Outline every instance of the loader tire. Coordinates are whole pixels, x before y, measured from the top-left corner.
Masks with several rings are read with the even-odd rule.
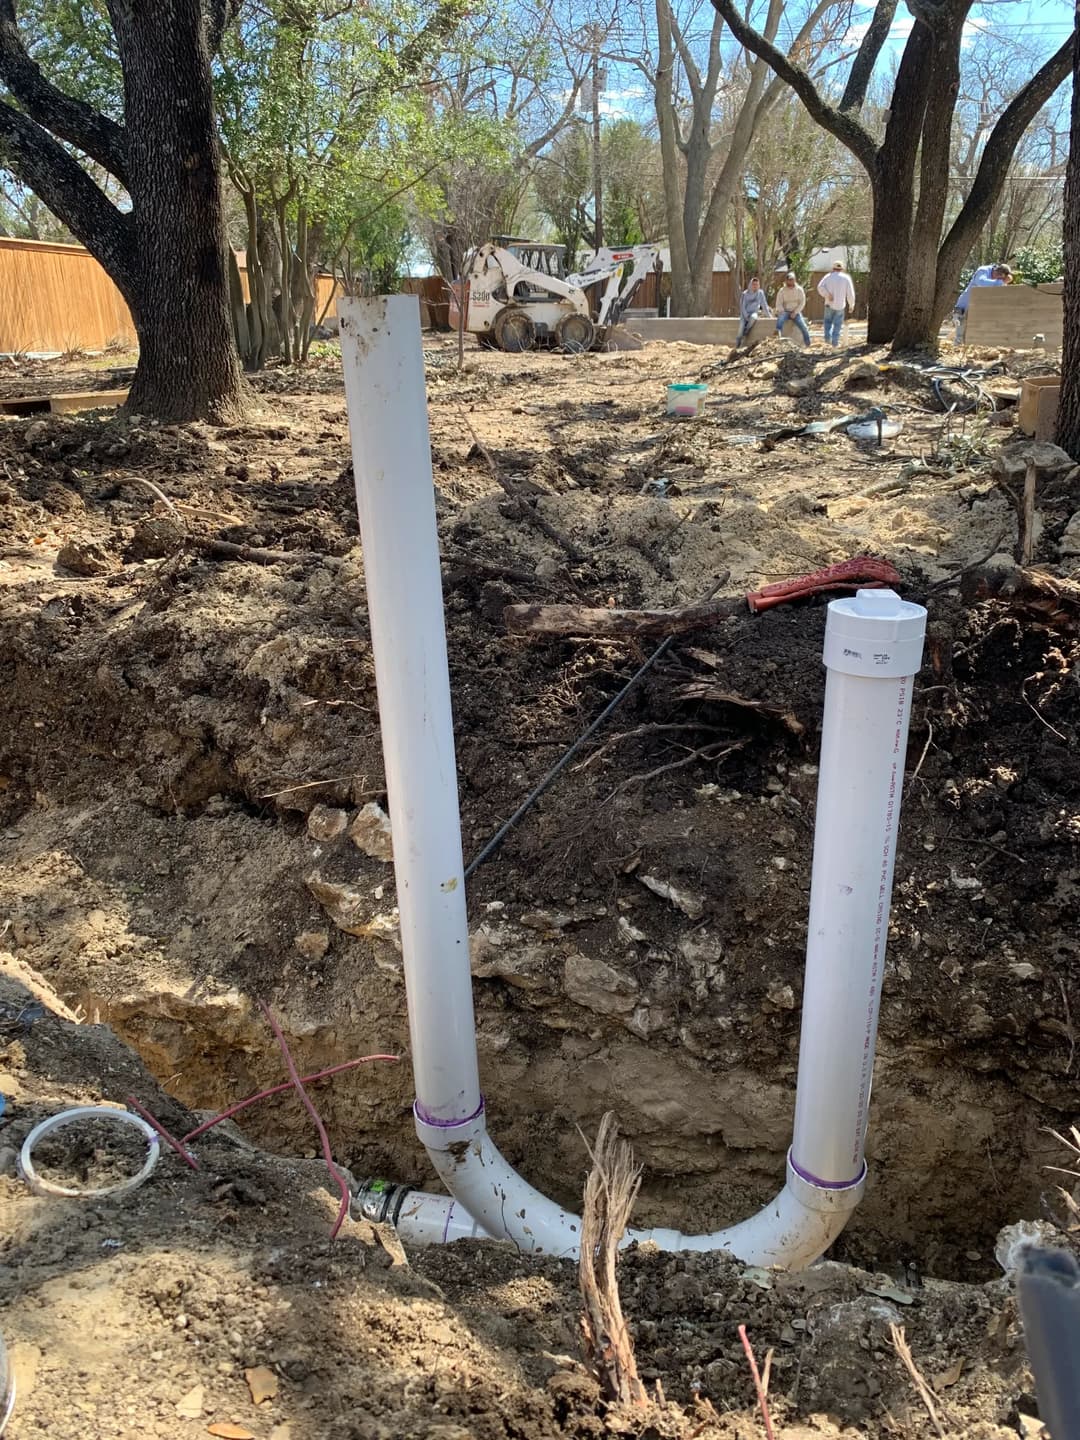
[[[536,330],[533,320],[525,310],[518,306],[508,305],[497,314],[493,327],[493,333],[499,348],[508,353],[521,353],[533,349],[536,341]]]
[[[555,332],[558,345],[564,351],[570,353],[583,353],[592,349],[596,339],[596,329],[591,319],[579,313],[565,315],[558,323]]]

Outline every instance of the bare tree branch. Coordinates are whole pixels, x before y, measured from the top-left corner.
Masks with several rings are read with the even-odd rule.
[[[675,15],[673,7],[669,7],[669,19],[672,35],[686,74],[692,97],[696,101],[700,99],[703,87],[702,78],[691,50],[686,41]]]
[[[710,33],[709,52],[705,85],[708,92],[715,96],[719,82],[722,64],[722,49],[721,44],[723,33],[723,21],[721,16],[717,13],[714,24]]]
[[[951,297],[960,270],[975,239],[985,224],[1001,192],[1017,145],[1033,119],[1071,72],[1076,31],[1044,64],[1015,96],[1000,116],[987,141],[967,198],[941,246],[937,268],[937,309]]]
[[[758,103],[753,122],[753,133],[757,133],[760,127],[773,109],[786,88],[785,83],[780,76],[775,75],[765,88]],[[833,5],[834,0],[817,0],[815,7],[810,11],[790,47],[790,54],[799,54],[808,43],[817,24]]]
[[[126,185],[127,147],[125,132],[120,125],[95,111],[91,106],[62,92],[48,80],[26,50],[18,30],[14,0],[0,0],[0,78],[31,119],[80,150]]]
[[[878,147],[872,135],[855,116],[843,112],[827,102],[806,70],[787,56],[749,24],[740,14],[733,0],[712,0],[713,5],[723,17],[737,41],[762,60],[795,91],[814,120],[847,147],[873,178],[877,160]]]
[[[859,112],[863,106],[871,77],[877,61],[890,31],[899,0],[878,0],[873,16],[854,59],[839,106],[841,112]]]
[[[74,157],[46,129],[24,114],[0,100],[0,160],[66,225],[114,278],[133,312],[137,309],[137,265],[133,219],[113,206]]]
[[[580,92],[581,83],[580,79],[575,78],[571,92],[560,114],[545,131],[526,146],[522,153],[525,158],[534,159],[560,133],[574,113]]]

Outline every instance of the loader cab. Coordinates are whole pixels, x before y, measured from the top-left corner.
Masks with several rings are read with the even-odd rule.
[[[564,279],[566,274],[565,256],[567,248],[560,244],[550,244],[513,237],[495,237],[495,243],[508,251],[523,265],[541,274],[558,279]]]

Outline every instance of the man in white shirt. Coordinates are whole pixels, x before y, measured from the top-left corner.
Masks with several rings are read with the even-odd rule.
[[[826,274],[818,284],[818,292],[825,300],[824,323],[824,335],[827,343],[838,347],[846,309],[849,306],[854,309],[856,298],[853,282],[841,263],[837,262],[830,273]]]
[[[782,334],[785,323],[791,321],[801,334],[805,345],[811,345],[811,337],[803,315],[806,299],[805,291],[798,283],[795,273],[789,271],[786,276],[784,285],[778,290],[775,299],[776,321],[776,331],[778,335]]]

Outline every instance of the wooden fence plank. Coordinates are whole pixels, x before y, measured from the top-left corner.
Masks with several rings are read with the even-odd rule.
[[[0,237],[0,352],[49,350],[102,349],[114,341],[129,347],[135,340],[134,326],[126,302],[96,260],[82,247]]]

